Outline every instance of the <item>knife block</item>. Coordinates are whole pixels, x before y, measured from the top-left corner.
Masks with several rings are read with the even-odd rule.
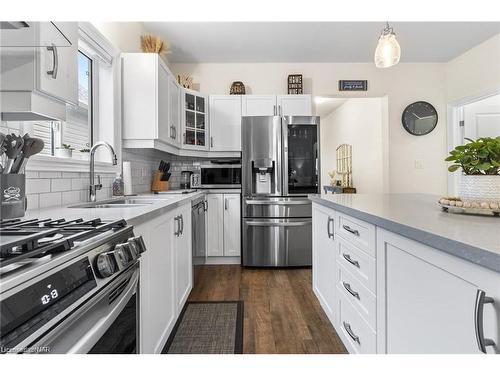
[[[169,181],[161,181],[161,177],[162,178],[164,173],[161,171],[155,171],[153,177],[152,185],[151,187],[151,191],[156,192],[163,191],[167,191],[171,188],[170,187]]]

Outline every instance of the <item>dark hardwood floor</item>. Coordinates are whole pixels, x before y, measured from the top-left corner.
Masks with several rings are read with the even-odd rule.
[[[244,268],[237,265],[208,265],[200,267],[195,285],[189,297],[189,301],[232,300],[244,300],[244,335],[243,352],[264,354],[287,353],[331,353],[335,354],[346,353],[346,349],[322,310],[312,290],[311,269],[262,269]]]

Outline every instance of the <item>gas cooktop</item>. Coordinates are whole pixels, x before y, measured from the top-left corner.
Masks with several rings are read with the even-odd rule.
[[[38,258],[50,254],[63,252],[71,249],[75,246],[75,242],[80,242],[89,239],[106,231],[120,229],[125,227],[127,223],[123,219],[115,221],[102,221],[98,218],[89,220],[77,219],[72,220],[58,219],[54,219],[32,219],[28,220],[14,219],[4,220],[0,221],[0,268],[16,262],[30,258]]]

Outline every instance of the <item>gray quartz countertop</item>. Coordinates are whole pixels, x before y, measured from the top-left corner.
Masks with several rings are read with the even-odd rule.
[[[440,197],[436,195],[422,194],[336,194],[322,195],[308,195],[311,201],[331,208],[390,231],[495,271],[500,273],[500,217],[448,213],[441,210],[437,203]]]
[[[154,201],[154,203],[142,206],[132,207],[121,207],[119,206],[111,208],[83,208],[59,207],[53,207],[41,209],[28,210],[22,219],[45,218],[64,218],[68,220],[80,218],[87,220],[95,218],[100,218],[103,220],[112,220],[125,219],[129,225],[136,225],[176,208],[206,193],[202,191],[197,191],[187,194],[157,194],[139,194],[138,197],[146,197]],[[115,198],[119,200],[124,198]]]

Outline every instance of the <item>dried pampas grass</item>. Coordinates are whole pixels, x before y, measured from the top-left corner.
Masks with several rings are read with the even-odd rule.
[[[158,37],[153,35],[142,35],[141,38],[141,48],[143,52],[148,53],[166,54],[170,52],[170,46],[168,42],[165,42]]]

